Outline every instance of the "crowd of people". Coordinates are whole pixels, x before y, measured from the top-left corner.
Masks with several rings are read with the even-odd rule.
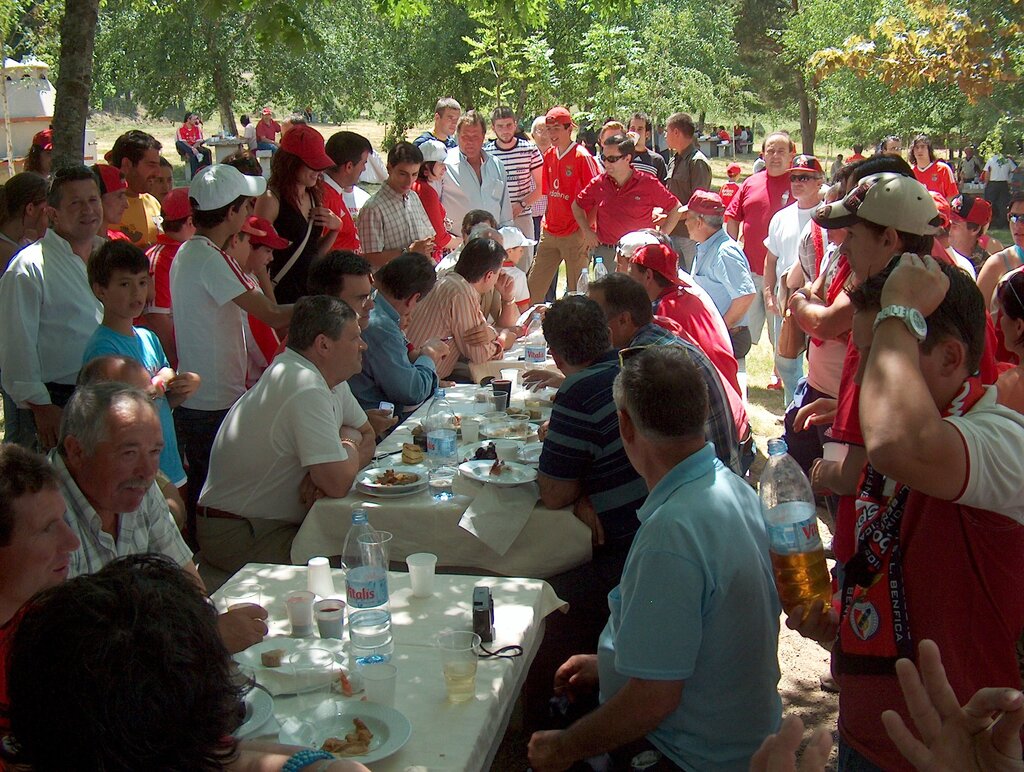
[[[1024,698],[1020,695],[1024,598],[1015,573],[1024,556],[1024,437],[1024,193],[999,201],[967,192],[919,134],[904,161],[898,137],[826,174],[819,158],[799,153],[787,132],[769,132],[762,144],[763,169],[744,178],[737,163],[717,185],[692,118],[682,111],[667,118],[665,156],[650,150],[652,123],[641,111],[601,127],[596,156],[579,143],[573,113],[559,105],[527,124],[505,106],[486,116],[447,97],[437,102],[433,129],[386,152],[386,179],[371,196],[357,185],[375,150],[364,136],[344,130],[327,137],[300,120],[281,133],[268,109],[253,131],[254,152],[273,151],[269,181],[252,151],[210,165],[194,113],[187,116],[175,146],[194,168],[189,187],[175,188],[159,141],[141,130],[123,133],[100,164],[18,173],[0,195],[0,374],[6,427],[0,454],[0,726],[6,759],[38,769],[361,769],[360,765],[229,740],[239,692],[228,658],[265,636],[267,611],[250,604],[216,615],[204,595],[248,562],[289,563],[292,540],[317,498],[345,496],[383,438],[442,385],[471,381],[470,365],[499,359],[524,336],[523,320],[539,314],[554,369],[527,370],[523,383],[557,388],[538,466],[539,500],[550,509],[569,508],[592,532],[593,559],[549,580],[570,611],[551,621],[524,688],[530,766],[540,772],[591,763],[626,769],[638,753],[657,751],[657,769],[788,769],[800,742],[798,721],[782,721],[777,650],[780,620],[832,652],[830,685],[839,691],[839,769],[1020,769]],[[766,528],[748,474],[756,452],[748,414],[745,357],[767,328],[786,411],[784,438],[818,494],[833,531],[835,603],[782,609],[775,589]],[[803,769],[822,764],[831,742],[818,734],[805,751]],[[999,214],[1006,217],[1014,244],[1005,248],[985,232]],[[75,696],[54,705],[53,691],[69,683]],[[609,274],[582,282],[600,258]],[[148,703],[121,699],[142,684]],[[53,743],[55,724],[73,740]],[[556,300],[562,264],[566,293]]]

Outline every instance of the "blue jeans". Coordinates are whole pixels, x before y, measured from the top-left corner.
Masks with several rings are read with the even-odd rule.
[[[275,152],[279,149],[277,143],[266,140],[258,140],[257,145],[257,151],[268,151]]]
[[[838,749],[838,772],[886,772],[876,765],[845,743],[840,738]]]

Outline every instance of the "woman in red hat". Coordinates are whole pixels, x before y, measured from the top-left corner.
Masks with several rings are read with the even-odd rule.
[[[306,294],[306,279],[311,263],[329,250],[341,225],[341,219],[327,207],[322,205],[321,194],[317,186],[322,171],[334,166],[333,160],[326,154],[324,139],[318,131],[309,125],[300,124],[293,127],[282,138],[279,150],[273,157],[267,192],[257,200],[254,214],[272,223],[277,233],[290,242],[290,246],[275,250],[270,272],[278,302],[288,304]]]
[[[127,194],[128,184],[120,170],[108,164],[97,164],[92,167],[100,191],[103,211],[103,220],[98,235],[107,240],[117,240],[130,241],[129,237],[120,230],[120,224],[128,206]]]
[[[35,134],[25,162],[24,172],[33,172],[48,178],[51,171],[53,140],[53,133],[52,128],[48,128]]]

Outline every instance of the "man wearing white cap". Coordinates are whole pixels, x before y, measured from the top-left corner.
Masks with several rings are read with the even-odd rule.
[[[189,465],[190,477],[188,508],[190,529],[194,528],[195,502],[206,478],[210,451],[216,432],[228,410],[245,391],[247,359],[244,326],[247,313],[275,328],[288,326],[293,308],[276,304],[256,289],[257,285],[225,250],[228,241],[240,231],[251,213],[254,199],[266,191],[266,181],[261,177],[248,177],[229,165],[219,164],[202,169],[191,182],[189,192],[196,234],[179,249],[171,270],[171,293],[179,366],[200,376],[203,386],[175,412],[175,426],[181,449]]]

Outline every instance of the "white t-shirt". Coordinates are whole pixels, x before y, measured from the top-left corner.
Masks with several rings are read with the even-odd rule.
[[[764,244],[769,251],[777,257],[776,276],[780,279],[797,260],[801,234],[804,228],[810,220],[815,207],[801,209],[795,202],[776,213],[770,221]],[[775,290],[778,294],[779,286],[778,281]]]
[[[995,386],[989,386],[986,393],[966,415],[944,419],[955,426],[963,438],[968,456],[967,479],[963,492],[956,500],[959,504],[1002,514],[1024,525],[1024,455],[1016,451],[1024,445],[1024,415],[1008,407],[996,404],[997,390]]]
[[[258,142],[256,136],[256,128],[254,124],[251,123],[243,128],[243,134],[242,136],[245,141],[248,150],[255,152],[258,146]]]
[[[1017,165],[1010,159],[1004,156],[992,156],[986,163],[984,169],[986,176],[986,180],[990,182],[1007,182]]]
[[[527,276],[524,271],[517,266],[503,266],[500,271],[512,277],[514,284],[514,292],[513,299],[517,304],[525,300],[529,300],[530,296]]]
[[[218,248],[207,237],[197,235],[182,245],[171,268],[170,280],[174,325],[180,372],[196,372],[201,378],[201,387],[183,405],[191,409],[212,411],[228,409],[246,390],[247,357],[244,330],[245,312],[232,300],[257,287],[234,259]]]
[[[359,427],[366,423],[366,414],[360,407],[345,382],[331,390],[315,365],[297,352],[287,347],[274,361],[254,387],[235,403],[223,422],[213,445],[208,476],[199,503],[246,517],[301,523],[306,512],[299,498],[299,485],[310,466],[346,460],[348,456],[338,434],[342,426]]]
[[[351,190],[347,191],[342,191],[342,197],[354,222],[357,216],[359,211],[370,197],[370,194],[357,186],[353,186]]]
[[[807,380],[809,385],[817,390],[835,397],[838,393],[841,376],[847,352],[847,344],[845,339],[831,339],[820,342],[809,342],[808,351]],[[837,245],[828,243],[820,268],[821,273],[833,272],[833,261],[838,258]]]

